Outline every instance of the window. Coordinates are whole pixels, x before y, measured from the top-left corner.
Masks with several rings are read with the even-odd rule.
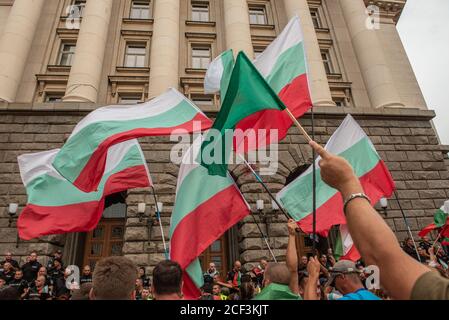
[[[321,54],[323,62],[325,68],[326,74],[330,74],[334,73],[334,70],[332,64],[331,57],[329,51],[322,51]]]
[[[132,1],[130,14],[130,18],[133,19],[150,19],[150,2],[148,1]]]
[[[62,102],[64,94],[62,93],[47,93],[45,96],[45,102],[49,103],[53,103]]]
[[[250,20],[250,24],[265,25],[267,24],[267,17],[265,8],[250,8],[249,10]]]
[[[66,43],[62,43],[60,49],[58,61],[58,65],[63,66],[71,66],[74,58],[76,45],[74,44]]]
[[[124,67],[137,68],[145,67],[146,53],[146,46],[143,44],[139,45],[138,44],[134,45],[127,45],[126,49]]]
[[[310,10],[310,11],[314,27],[317,29],[322,28],[321,19],[320,21],[319,13],[317,9],[314,9]]]
[[[209,47],[192,47],[192,68],[195,69],[206,69],[208,68],[211,61],[211,48]]]
[[[142,103],[141,95],[137,95],[128,95],[120,96],[119,99],[119,104],[131,105],[135,104]]]
[[[78,11],[77,13],[79,13],[79,17],[81,17],[83,16],[83,12],[85,8],[86,4],[86,0],[76,0],[74,1],[73,2],[73,6],[76,7],[77,7]]]
[[[209,5],[206,3],[192,3],[192,21],[207,22],[209,22]]]
[[[333,99],[337,107],[345,107],[347,106],[345,100],[345,98],[335,98]]]
[[[201,96],[193,96],[192,99],[193,103],[198,106],[213,106],[214,104],[213,98],[209,97]]]

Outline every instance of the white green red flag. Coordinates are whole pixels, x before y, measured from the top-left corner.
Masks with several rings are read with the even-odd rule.
[[[230,228],[250,213],[249,207],[229,173],[226,177],[208,175],[208,170],[197,162],[198,153],[201,148],[201,137],[199,137],[185,155],[179,172],[174,210],[171,217],[170,234],[170,258],[179,263],[184,271],[184,294],[187,299],[196,299],[200,296],[198,288],[202,286],[202,272],[197,259],[210,245],[218,239]]]
[[[351,236],[348,229],[347,225],[340,225],[339,230],[334,249],[334,254],[337,260],[349,260],[355,262],[360,261],[361,256],[354,244]]]
[[[177,129],[183,129],[187,133],[197,132],[211,128],[212,123],[191,101],[175,89],[171,88],[165,93],[146,103],[135,105],[116,105],[100,108],[92,112],[77,125],[66,143],[54,159],[53,166],[60,174],[84,192],[96,191],[104,172],[107,152],[112,145],[128,140],[145,136],[160,136],[169,135]]]
[[[213,94],[220,93],[221,97],[225,96],[234,64],[234,58],[232,48],[224,52],[211,62],[205,76],[204,85],[204,90],[205,94]]]
[[[105,196],[135,188],[142,188],[151,186],[152,184],[146,162],[137,140],[131,140],[112,146],[108,151],[108,156],[105,165],[105,172],[99,184],[98,191],[85,194],[64,178],[53,168],[52,163],[60,149],[37,153],[21,155],[18,159],[21,177],[26,189],[28,197],[27,205],[19,216],[17,224],[19,235],[23,240],[29,240],[40,236],[76,232],[87,232],[95,228],[103,213]]]
[[[428,233],[435,230],[439,230],[442,236],[447,237],[449,237],[449,200],[447,200],[442,207],[435,212],[434,217],[434,222],[431,224],[423,228],[418,235],[421,237],[427,236]]]
[[[307,64],[301,27],[299,18],[296,15],[288,24],[283,31],[253,63],[256,68],[290,111],[298,118],[305,114],[311,108],[312,103],[309,89],[307,71]],[[262,129],[267,131],[273,129],[278,130],[277,136],[272,136],[268,134],[256,144],[252,143],[245,145],[245,151],[250,151],[283,140],[287,135],[289,128],[292,126],[293,122],[285,111],[273,109],[262,110],[249,116],[238,124],[235,129],[241,129],[244,133],[248,130],[257,130]],[[210,75],[205,86],[211,86],[210,83],[217,83],[223,84],[230,80],[230,76],[224,72],[214,72],[211,70]],[[210,68],[222,70],[224,68],[218,68],[214,62]],[[218,59],[217,65],[222,65],[222,59]],[[215,92],[219,87],[215,84]],[[227,68],[223,70],[231,70],[233,69]],[[224,95],[222,95],[222,101],[224,101]],[[239,143],[237,140],[236,144],[238,147]]]
[[[346,159],[351,164],[363,187],[365,192],[371,200],[374,206],[382,197],[390,197],[395,189],[395,184],[388,169],[376,150],[369,138],[351,115],[348,115],[330,139],[325,148],[330,152]],[[313,210],[312,165],[300,176],[281,191],[277,196],[279,201],[295,220],[303,231],[307,233],[312,233]],[[314,162],[317,170],[316,200],[317,208],[317,233],[326,236],[333,225],[347,224],[343,212],[343,200],[340,193],[326,184],[321,178],[319,165],[320,157]]]

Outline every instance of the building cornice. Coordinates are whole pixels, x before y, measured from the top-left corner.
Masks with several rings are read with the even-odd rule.
[[[381,18],[391,19],[392,20],[396,23],[397,23],[401,15],[407,1],[408,0],[364,0],[365,4],[367,7],[373,5],[379,7],[380,11]]]

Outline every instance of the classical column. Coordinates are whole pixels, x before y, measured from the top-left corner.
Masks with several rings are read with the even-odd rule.
[[[287,17],[290,19],[296,15],[299,16],[303,32],[307,58],[309,77],[309,83],[313,104],[316,106],[336,106],[332,99],[326,72],[324,66],[318,41],[307,0],[284,0]]]
[[[84,11],[76,47],[74,60],[71,69],[69,77],[65,96],[63,100],[73,102],[97,102],[98,92],[100,83],[109,26],[111,15],[113,0],[88,0]]]
[[[15,0],[8,17],[0,41],[0,99],[9,102],[14,102],[28,57],[44,3],[44,0]]]
[[[149,98],[155,97],[166,91],[170,87],[178,88],[179,84],[179,52],[180,30],[180,0],[156,0],[154,7],[154,23],[152,40],[151,45],[149,94]]]
[[[385,58],[382,47],[378,38],[375,30],[367,27],[367,22],[370,19],[366,10],[365,3],[361,0],[339,0],[356,55],[371,102],[372,106],[376,108],[392,106],[404,106],[401,101]]]
[[[250,59],[254,59],[254,51],[252,43],[250,27],[248,4],[246,0],[227,0],[223,1],[224,9],[224,17],[226,40],[226,45],[228,49],[233,49],[235,56],[240,51],[244,51]]]

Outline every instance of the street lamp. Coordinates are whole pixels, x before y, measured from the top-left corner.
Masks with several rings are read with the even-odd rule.
[[[380,200],[380,204],[383,210],[384,215],[387,216],[388,200],[387,198],[381,198]]]
[[[139,222],[142,222],[145,215],[146,208],[146,204],[144,203],[139,203],[138,206],[138,212]]]
[[[10,203],[8,208],[9,216],[10,216],[9,221],[9,227],[11,227],[13,219],[14,219],[17,213],[19,205],[16,203]]]

